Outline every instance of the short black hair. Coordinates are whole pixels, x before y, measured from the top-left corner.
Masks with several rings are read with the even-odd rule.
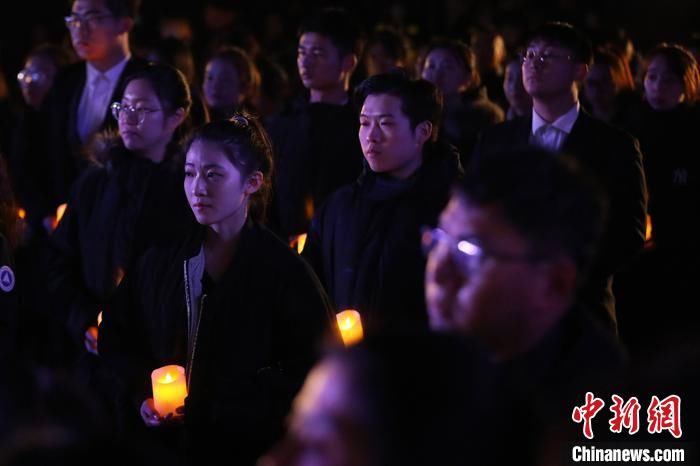
[[[533,255],[544,257],[564,255],[574,259],[579,273],[579,283],[586,274],[595,256],[604,226],[607,202],[599,186],[574,158],[566,154],[555,153],[531,146],[517,146],[504,151],[488,153],[474,159],[455,190],[455,194],[465,199],[467,203],[479,206],[495,205],[501,208],[506,221],[531,244]]]
[[[105,6],[115,17],[123,17],[136,18],[139,12],[141,0],[104,0]],[[75,2],[75,0],[70,0],[69,5],[69,9]]]
[[[575,62],[591,65],[593,56],[593,48],[590,39],[579,30],[569,23],[563,22],[547,22],[536,29],[529,34],[527,42],[528,45],[537,40],[539,40],[567,48],[572,52],[572,57]]]
[[[324,8],[305,18],[300,25],[298,32],[298,38],[307,33],[317,33],[327,38],[340,50],[343,55],[351,54],[360,55],[360,31],[356,23],[345,9],[337,8]]]
[[[357,110],[361,109],[364,102],[369,95],[385,94],[397,97],[401,100],[401,110],[409,119],[412,129],[416,128],[418,124],[424,121],[429,121],[433,126],[432,140],[436,140],[443,106],[442,94],[439,89],[431,83],[425,80],[410,80],[402,71],[396,71],[376,75],[368,78],[358,85],[354,94],[354,99]]]

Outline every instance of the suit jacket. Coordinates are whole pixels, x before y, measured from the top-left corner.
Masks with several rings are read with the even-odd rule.
[[[55,206],[67,202],[72,184],[87,166],[87,157],[77,129],[78,110],[87,75],[86,62],[82,61],[64,68],[58,75],[42,109],[44,117],[43,124],[45,133],[47,165],[51,174],[51,203]],[[120,101],[124,90],[126,77],[146,65],[147,61],[132,57],[128,61],[120,77],[109,102]],[[107,107],[104,120],[99,130],[116,129],[116,122],[111,116],[111,110]]]
[[[645,231],[647,196],[646,183],[638,141],[626,133],[590,116],[582,109],[570,133],[565,140],[560,152],[571,154],[595,177],[608,196],[609,206],[608,217],[600,247],[590,274],[581,291],[580,302],[593,309],[595,313],[616,327],[615,304],[612,288],[613,275],[619,268],[627,263],[642,250],[645,238]],[[479,157],[517,145],[529,144],[532,125],[531,115],[507,121],[485,131],[475,150],[474,157]]]

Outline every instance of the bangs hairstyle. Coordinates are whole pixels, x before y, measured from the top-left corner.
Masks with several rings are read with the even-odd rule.
[[[257,67],[248,54],[243,49],[233,46],[227,46],[220,49],[209,59],[209,63],[215,60],[222,60],[231,63],[235,68],[242,86],[245,90],[245,97],[244,102],[251,105],[259,95],[261,83],[261,76]]]
[[[359,57],[361,55],[360,32],[356,22],[352,18],[346,9],[338,8],[324,8],[303,20],[299,28],[297,36],[299,38],[306,33],[317,33],[329,39],[333,44],[340,51],[342,56],[349,54],[353,54]]]
[[[481,84],[481,80],[477,65],[476,56],[472,47],[461,41],[452,39],[439,39],[432,42],[426,52],[426,58],[434,50],[440,49],[446,51],[460,63],[464,67],[467,74],[470,78],[469,84],[467,90],[478,88]]]
[[[228,159],[240,173],[242,180],[246,179],[255,171],[261,172],[263,176],[263,183],[259,190],[251,195],[249,208],[250,216],[255,220],[263,223],[271,194],[271,180],[273,168],[272,147],[269,137],[262,124],[260,119],[249,114],[242,112],[236,114],[228,120],[218,121],[207,123],[195,132],[188,143],[186,148],[188,152],[194,143],[205,142],[218,146]]]

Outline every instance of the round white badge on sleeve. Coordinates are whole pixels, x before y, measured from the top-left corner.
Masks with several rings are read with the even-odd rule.
[[[12,291],[15,285],[15,276],[13,270],[8,266],[2,266],[0,269],[0,289],[5,292],[9,292]]]

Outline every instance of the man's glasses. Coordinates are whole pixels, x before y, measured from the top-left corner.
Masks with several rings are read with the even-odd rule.
[[[161,109],[136,108],[127,104],[123,104],[116,102],[110,105],[110,107],[114,118],[119,121],[121,117],[125,118],[126,122],[132,124],[143,124],[147,114],[153,113],[163,110]]]
[[[22,69],[17,75],[17,79],[20,85],[28,85],[34,83],[40,83],[46,79],[46,74],[41,72],[35,71],[28,69]]]
[[[63,18],[67,27],[72,30],[76,30],[82,26],[90,30],[94,29],[106,19],[113,16],[110,14],[91,14],[84,16],[76,15],[74,14]]]
[[[431,229],[426,227],[422,231],[422,235],[421,239],[423,250],[426,255],[442,242],[450,251],[451,258],[465,275],[474,275],[478,273],[484,262],[488,259],[492,259],[507,262],[536,262],[544,257],[533,255],[523,255],[505,254],[487,252],[474,242],[465,239],[457,240],[440,228]]]
[[[539,61],[542,65],[547,65],[557,61],[565,60],[569,61],[573,60],[571,55],[564,55],[556,54],[546,50],[539,52],[535,50],[529,49],[524,52],[521,56],[521,62],[524,64],[528,63],[533,64]]]

